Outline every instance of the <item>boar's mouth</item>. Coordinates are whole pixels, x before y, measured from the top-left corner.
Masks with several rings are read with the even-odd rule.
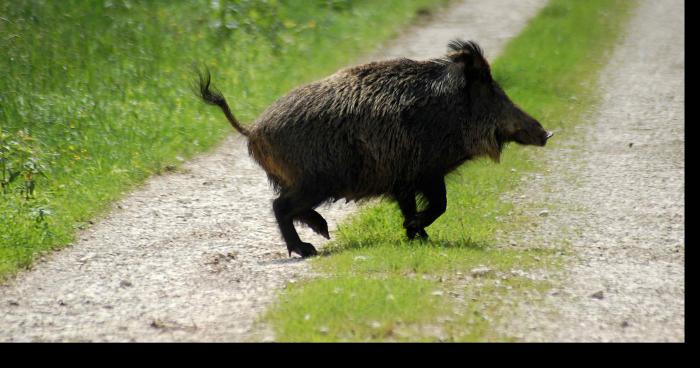
[[[544,131],[544,130],[535,134],[526,130],[520,130],[513,135],[510,140],[522,145],[528,145],[545,146],[549,138],[553,137],[553,132]]]
[[[496,149],[488,153],[494,161],[499,162],[500,160],[500,154],[508,143],[513,142],[523,145],[528,145],[545,146],[547,142],[554,134],[552,131],[543,131],[544,134],[538,136],[534,136],[530,133],[524,130],[519,131],[511,136],[506,136],[496,129],[493,135]]]
[[[547,142],[554,134],[553,132],[549,131],[545,131],[545,135],[543,140],[542,141],[541,146],[545,146]]]

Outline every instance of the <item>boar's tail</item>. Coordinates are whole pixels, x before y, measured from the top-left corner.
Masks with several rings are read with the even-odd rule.
[[[205,77],[200,71],[197,71],[199,78],[197,93],[207,104],[219,106],[223,111],[228,120],[234,129],[235,129],[241,134],[245,136],[249,136],[249,131],[242,127],[231,111],[225,99],[220,91],[212,87],[210,89],[211,76],[209,71],[207,69]]]

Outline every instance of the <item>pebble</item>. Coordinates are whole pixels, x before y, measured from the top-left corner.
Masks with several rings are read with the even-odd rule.
[[[96,254],[92,253],[90,253],[78,259],[78,262],[83,263],[85,263],[90,260],[96,256]]]
[[[470,271],[473,278],[474,277],[483,277],[488,275],[493,272],[493,270],[487,267],[479,267],[475,268]]]

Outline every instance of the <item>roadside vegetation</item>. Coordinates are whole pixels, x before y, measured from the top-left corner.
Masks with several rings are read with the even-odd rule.
[[[322,255],[313,261],[313,269],[322,276],[288,284],[278,302],[264,318],[274,326],[278,341],[506,341],[512,337],[500,335],[492,328],[499,319],[505,318],[519,300],[535,301],[552,286],[551,281],[532,277],[539,270],[562,265],[561,253],[567,251],[564,239],[559,249],[531,247],[523,248],[499,244],[495,230],[527,226],[537,220],[515,216],[513,205],[502,200],[504,193],[514,190],[526,173],[542,172],[547,164],[537,160],[538,148],[511,145],[506,149],[499,166],[485,159],[469,163],[448,178],[448,210],[428,229],[429,241],[406,241],[398,206],[388,202],[383,202],[366,209],[338,229],[337,238],[322,250]],[[516,39],[512,40],[492,66],[493,75],[514,101],[539,120],[548,130],[563,131],[581,122],[585,112],[596,104],[596,78],[621,31],[634,2],[619,0],[552,0]],[[548,147],[566,138],[555,134]]]
[[[410,21],[417,12],[443,3],[427,0],[312,0],[302,1],[204,0],[182,1],[86,0],[47,1],[31,0],[0,2],[0,208],[0,281],[31,262],[41,252],[66,246],[80,230],[109,208],[109,204],[154,174],[175,170],[180,163],[197,153],[208,150],[232,130],[219,115],[210,113],[192,93],[193,64],[206,64],[242,121],[249,122],[268,104],[293,87],[322,76],[353,61]]]

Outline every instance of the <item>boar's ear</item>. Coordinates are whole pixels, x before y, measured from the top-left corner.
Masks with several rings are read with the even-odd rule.
[[[483,55],[483,51],[477,43],[473,41],[465,41],[458,39],[448,42],[448,52],[447,56],[452,62],[462,64],[466,73],[475,72],[488,72],[489,66]]]

